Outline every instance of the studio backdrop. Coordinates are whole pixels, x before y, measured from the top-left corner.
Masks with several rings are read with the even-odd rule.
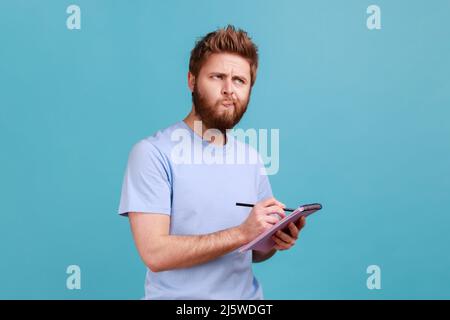
[[[0,299],[140,299],[144,292],[145,267],[135,248],[128,220],[117,214],[124,172],[132,145],[185,117],[191,109],[191,97],[187,82],[189,56],[197,38],[229,23],[248,32],[260,50],[258,75],[247,113],[237,127],[258,131],[258,139],[268,136],[266,168],[272,168],[269,177],[275,197],[290,207],[319,201],[324,209],[308,218],[296,247],[252,267],[263,288],[266,299],[387,299],[450,298],[450,2],[446,0],[424,1],[349,0],[345,1],[251,0],[210,1],[0,0],[0,189],[1,209],[0,232]]]

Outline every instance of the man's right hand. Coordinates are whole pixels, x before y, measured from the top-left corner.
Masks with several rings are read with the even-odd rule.
[[[268,198],[256,203],[252,209],[248,217],[239,227],[247,242],[251,241],[278,222],[280,219],[285,217],[284,209],[285,205],[274,198]],[[275,216],[279,214],[279,217]]]

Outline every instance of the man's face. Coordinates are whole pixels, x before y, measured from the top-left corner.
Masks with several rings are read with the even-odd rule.
[[[246,110],[249,102],[251,90],[251,85],[250,64],[246,59],[234,54],[224,53],[210,55],[203,65],[197,77],[194,78],[192,74],[189,75],[189,85],[192,91],[193,102],[195,110],[207,128],[214,128],[223,132],[227,129],[231,129],[240,121]]]

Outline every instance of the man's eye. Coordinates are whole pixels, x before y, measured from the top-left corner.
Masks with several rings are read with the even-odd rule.
[[[236,78],[235,81],[236,81],[240,84],[244,84],[245,83],[242,79]]]
[[[213,75],[212,78],[218,79],[222,79],[222,76],[220,75]]]

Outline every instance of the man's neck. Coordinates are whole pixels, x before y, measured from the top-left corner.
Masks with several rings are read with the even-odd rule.
[[[193,107],[191,111],[183,120],[194,132],[204,140],[216,145],[223,146],[226,142],[226,135],[224,134],[217,138],[212,141],[208,139],[204,139],[205,132],[209,129],[203,122],[200,117],[196,114],[194,109]],[[193,124],[197,121],[198,121],[202,123],[202,127]]]

